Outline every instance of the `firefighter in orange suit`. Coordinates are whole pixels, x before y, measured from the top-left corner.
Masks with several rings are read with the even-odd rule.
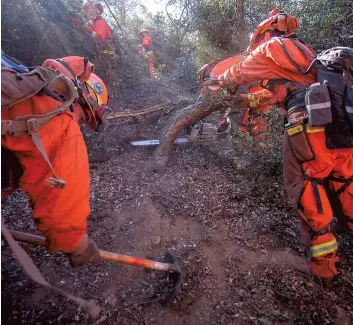
[[[100,42],[103,43],[109,42],[110,44],[112,41],[112,35],[110,26],[106,22],[102,17],[103,11],[103,6],[99,3],[95,4],[91,2],[87,2],[83,7],[84,10],[87,16],[90,20],[89,24],[87,26],[87,32],[90,34]]]
[[[301,235],[303,244],[308,245],[310,257],[309,264],[314,274],[324,278],[330,278],[337,275],[336,263],[338,259],[337,255],[337,243],[331,229],[331,224],[333,217],[333,207],[330,203],[329,190],[334,191],[338,198],[345,218],[345,226],[348,231],[353,231],[353,147],[348,145],[328,149],[327,144],[326,126],[311,126],[307,121],[307,113],[304,99],[305,93],[301,90],[317,82],[317,72],[315,67],[310,68],[316,54],[306,45],[291,34],[297,29],[298,23],[296,18],[275,8],[270,14],[269,18],[260,24],[251,39],[249,56],[244,60],[228,69],[225,73],[218,77],[210,79],[205,83],[215,88],[220,87],[229,88],[256,81],[270,80],[263,86],[272,92],[272,103],[280,103],[287,111],[286,122],[286,129],[284,141],[284,183],[290,201],[297,209],[301,217]],[[347,136],[343,141],[353,143],[351,137]]]
[[[141,29],[139,34],[141,38],[141,44],[138,46],[141,47],[143,52],[141,52],[147,59],[151,78],[155,78],[156,77],[155,66],[155,60],[153,51],[152,46],[153,42],[148,30],[143,28],[144,29]]]
[[[67,77],[78,91],[78,98],[74,100],[70,108],[66,108],[59,114],[55,114],[65,98],[66,94],[59,89],[54,92],[49,90],[40,95],[34,94],[9,107],[2,107],[2,152],[7,154],[1,159],[9,164],[2,164],[2,174],[10,174],[8,187],[4,192],[2,187],[2,199],[18,186],[22,187],[29,197],[33,208],[33,218],[39,231],[44,234],[48,242],[48,249],[53,252],[60,251],[66,253],[72,265],[79,266],[100,261],[99,251],[94,241],[87,236],[86,231],[87,227],[86,222],[90,213],[89,196],[89,169],[87,151],[80,129],[82,123],[95,130],[99,129],[108,113],[107,104],[108,94],[104,84],[93,72],[94,65],[82,57],[68,57],[57,60],[46,60],[42,66],[53,70],[40,70],[48,74],[57,69]],[[25,131],[27,126],[17,120],[24,117],[29,122],[36,122],[38,130]],[[5,94],[11,96],[11,90],[6,93],[2,86],[2,106],[5,99]],[[41,80],[39,75],[32,75],[32,79],[40,85]],[[2,78],[5,78],[5,71],[2,66]],[[25,76],[17,82],[25,82]],[[17,93],[22,88],[19,83]]]

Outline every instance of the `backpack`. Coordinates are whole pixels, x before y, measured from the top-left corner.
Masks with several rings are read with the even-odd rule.
[[[325,126],[326,142],[326,146],[331,149],[344,148],[353,148],[353,49],[346,47],[334,47],[323,52],[318,55],[315,62],[317,74],[317,80],[321,83],[327,82],[331,102],[332,122]]]
[[[318,83],[309,87],[284,79],[270,80],[274,83],[280,83],[286,85],[287,91],[287,97],[284,103],[288,112],[294,109],[306,107],[309,117],[309,125],[310,123],[311,113],[318,117],[316,125],[325,125],[326,146],[330,149],[353,148],[353,49],[348,47],[334,47],[323,52],[316,56],[312,56],[303,46],[305,43],[293,36],[285,36],[277,38],[288,58],[301,74],[308,74],[315,66],[316,70]],[[313,60],[306,71],[299,66],[291,56],[281,38],[290,38],[299,49],[304,53],[310,56]],[[287,89],[293,84],[298,88],[293,92]],[[272,85],[271,83],[264,88],[270,89]],[[309,109],[308,104],[313,105],[313,109]],[[323,108],[321,114],[317,108]]]
[[[75,99],[78,98],[78,92],[72,81],[58,71],[39,67],[29,69],[18,61],[8,56],[2,52],[1,71],[2,84],[1,85],[1,110],[12,109],[15,105],[24,101],[35,95],[49,96],[62,103],[51,112],[40,115],[34,115],[18,116],[12,120],[1,120],[1,136],[16,136],[26,134],[30,135],[35,145],[38,149],[52,171],[53,177],[47,180],[47,185],[56,188],[64,188],[66,184],[64,180],[58,178],[53,169],[39,135],[39,129],[47,124],[54,118],[68,110]],[[56,93],[65,96],[65,101]]]

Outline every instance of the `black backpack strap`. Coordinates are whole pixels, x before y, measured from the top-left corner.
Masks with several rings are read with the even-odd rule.
[[[89,61],[87,57],[85,57],[84,60],[84,69],[82,74],[78,76],[75,75],[71,68],[66,62],[61,59],[56,59],[56,61],[60,63],[62,65],[70,72],[73,77],[73,78],[80,77],[85,74],[87,67]]]
[[[311,177],[307,175],[303,175],[303,179],[311,182],[314,195],[317,207],[317,213],[319,214],[323,214],[323,208],[321,199],[320,194],[318,189],[318,185],[324,186],[324,179],[320,179]]]
[[[335,192],[337,196],[338,196],[344,192],[353,182],[353,175],[347,179],[338,178],[333,176],[329,176],[328,179],[336,182],[343,183],[343,185],[336,191]]]
[[[60,63],[62,65],[70,72],[73,77],[74,80],[76,78],[76,76],[69,65],[64,61],[60,59],[56,59],[56,61]]]
[[[80,77],[85,74],[87,67],[89,61],[87,57],[85,57],[84,60],[84,68],[83,73],[78,77]]]
[[[58,101],[62,102],[64,101],[62,97],[61,97],[53,91],[47,87],[43,87],[45,88],[42,88],[40,92],[37,95],[41,96],[46,95]]]

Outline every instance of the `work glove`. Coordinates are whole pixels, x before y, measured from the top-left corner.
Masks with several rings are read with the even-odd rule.
[[[109,108],[105,105],[100,105],[96,110],[96,114],[98,119],[101,120],[105,119],[110,113],[111,112]]]
[[[212,90],[216,90],[220,89],[221,86],[219,77],[215,76],[217,77],[212,77],[205,80],[202,85],[203,87],[207,86],[208,88]]]
[[[212,90],[217,90],[221,88],[225,88],[230,89],[238,87],[238,86],[236,83],[232,82],[226,77],[225,78],[225,74],[222,74],[222,75],[209,78],[204,81],[203,86],[206,86]]]
[[[106,118],[110,115],[111,111],[107,106],[103,105],[102,105],[98,107],[96,111],[96,115],[98,119],[98,123],[97,127],[95,131],[99,133],[103,133],[107,124]]]
[[[68,256],[70,263],[72,267],[77,267],[89,264],[95,264],[99,262],[101,260],[99,252],[99,249],[94,241],[87,236],[87,233],[76,247],[70,252],[65,254]]]

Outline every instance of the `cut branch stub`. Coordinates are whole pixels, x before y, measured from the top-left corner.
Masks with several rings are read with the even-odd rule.
[[[198,101],[192,105],[190,105],[181,110],[174,113],[162,134],[161,145],[157,149],[154,156],[156,167],[165,167],[171,149],[177,137],[185,128],[191,124],[195,124],[213,112],[222,107],[222,92],[215,92],[207,90],[205,94],[199,97]]]

